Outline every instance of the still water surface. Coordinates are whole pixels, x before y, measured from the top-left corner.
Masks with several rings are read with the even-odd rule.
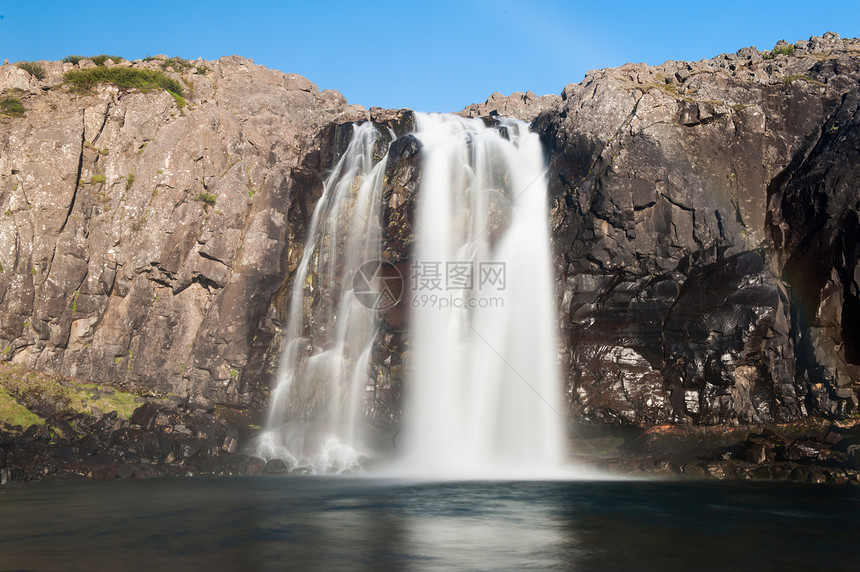
[[[647,481],[468,482],[419,483],[365,478],[273,477],[250,478],[46,483],[0,489],[0,570],[144,570],[167,569],[208,570],[525,570],[858,570],[857,542],[860,537],[860,489],[771,483]]]

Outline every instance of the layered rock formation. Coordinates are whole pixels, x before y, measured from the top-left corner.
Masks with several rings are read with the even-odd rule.
[[[247,404],[252,400],[268,343],[277,328],[268,319],[268,308],[299,254],[290,248],[301,244],[305,222],[316,200],[317,174],[304,169],[300,162],[320,160],[316,139],[331,123],[367,119],[369,115],[334,91],[320,91],[305,78],[268,70],[236,56],[212,62],[173,62],[161,60],[119,64],[138,69],[163,69],[187,86],[185,102],[160,89],[142,93],[100,84],[92,93],[80,94],[61,84],[64,71],[94,67],[93,62],[42,63],[47,75],[42,81],[13,65],[0,67],[0,90],[17,95],[26,109],[24,117],[1,119],[0,136],[0,350],[3,359],[32,368],[102,382],[126,382],[136,388],[183,395],[201,403]]]
[[[750,48],[697,63],[670,62],[653,68],[642,64],[592,72],[558,96],[494,96],[459,113],[466,116],[510,115],[531,121],[546,143],[568,413],[585,423],[646,427],[664,423],[712,425],[780,422],[808,415],[843,417],[857,411],[860,355],[857,190],[859,43],[828,35],[770,54]],[[173,68],[161,60],[119,65],[166,70],[188,86],[185,108],[166,91],[125,91],[104,84],[88,95],[61,85],[62,72],[94,63],[43,63],[48,75],[41,81],[11,64],[0,67],[0,91],[17,90],[27,113],[0,120],[0,358],[35,369],[177,395],[208,407],[216,403],[263,408],[279,351],[291,280],[325,172],[345,146],[351,121],[374,120],[401,134],[409,130],[409,113],[349,106],[339,93],[319,90],[304,78],[269,71],[239,57]],[[401,137],[390,153],[386,174],[385,259],[407,264],[421,147],[413,137]],[[366,414],[378,423],[396,423],[400,408],[406,313],[389,312],[373,362]]]
[[[535,124],[549,147],[554,236],[571,414],[586,422],[644,426],[663,423],[721,424],[784,421],[808,414],[842,416],[857,410],[858,375],[856,347],[857,259],[857,96],[860,79],[860,44],[830,34],[764,54],[751,48],[697,63],[668,62],[660,66],[632,65],[589,73],[582,83],[565,87],[561,102],[539,116]]]

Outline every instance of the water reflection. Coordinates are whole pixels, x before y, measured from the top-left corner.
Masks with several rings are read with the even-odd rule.
[[[451,569],[465,570],[536,569],[738,570],[827,568],[831,570],[854,570],[852,545],[860,530],[860,492],[853,488],[802,487],[772,483],[606,482],[483,482],[413,483],[364,479],[308,477],[99,483],[48,483],[0,490],[0,569],[127,570],[150,569],[262,570]]]

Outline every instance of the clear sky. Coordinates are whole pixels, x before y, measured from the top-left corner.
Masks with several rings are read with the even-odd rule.
[[[725,0],[703,2],[589,1],[534,0],[523,2],[500,0],[379,1],[221,1],[76,1],[0,0],[0,60],[57,60],[69,54],[93,55],[103,53],[134,59],[156,54],[209,59],[238,53],[270,68],[302,74],[322,88],[338,89],[352,103],[429,111],[456,111],[495,92],[533,91],[539,94],[560,93],[565,84],[580,81],[587,70],[632,62],[661,63],[669,59],[696,60],[754,45],[769,50],[780,38],[792,42],[831,30],[845,37],[860,37],[860,0],[825,2],[785,0],[764,2]]]

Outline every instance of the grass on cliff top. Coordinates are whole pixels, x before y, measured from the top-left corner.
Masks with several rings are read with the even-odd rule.
[[[771,52],[764,52],[763,59],[773,59],[777,55],[792,55],[796,48],[792,45],[784,45],[775,47]]]
[[[175,96],[184,97],[183,87],[180,82],[168,76],[161,71],[119,67],[110,68],[98,66],[97,67],[80,70],[71,70],[64,75],[64,82],[83,91],[89,91],[99,84],[106,83],[125,89],[138,89],[145,92],[158,88],[162,88]]]
[[[36,78],[36,79],[41,80],[46,77],[46,73],[43,67],[39,64],[35,62],[22,62],[17,64],[17,67],[27,72]]]
[[[140,404],[135,394],[92,383],[88,383],[38,372],[28,371],[22,367],[0,362],[0,424],[19,425],[26,429],[29,425],[45,423],[43,418],[36,414],[43,408],[55,408],[57,412],[81,413],[90,415],[92,406],[106,414],[116,410],[118,416],[127,420]]]

